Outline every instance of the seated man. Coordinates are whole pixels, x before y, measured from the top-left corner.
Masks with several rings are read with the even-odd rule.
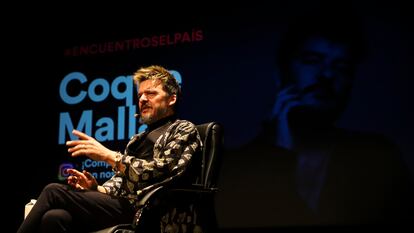
[[[114,176],[103,184],[99,185],[94,177],[88,172],[69,169],[68,185],[55,183],[49,184],[44,188],[31,211],[20,227],[17,232],[66,232],[91,231],[122,223],[131,223],[136,211],[136,203],[143,194],[156,187],[162,182],[173,180],[184,173],[193,155],[202,147],[199,134],[194,124],[188,121],[177,119],[176,110],[181,91],[176,79],[164,68],[159,66],[149,66],[138,70],[133,76],[138,86],[138,96],[140,115],[140,120],[149,126],[146,131],[134,136],[127,145],[124,153],[113,151],[107,148],[93,138],[74,129],[73,134],[80,138],[66,143],[69,152],[73,157],[86,156],[93,160],[104,161],[110,164],[115,172]]]

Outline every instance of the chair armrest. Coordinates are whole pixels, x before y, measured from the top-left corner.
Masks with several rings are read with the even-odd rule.
[[[158,205],[159,203],[157,200],[157,198],[163,195],[183,195],[201,194],[205,195],[212,194],[219,190],[216,188],[205,188],[201,185],[194,184],[190,187],[186,188],[188,187],[180,188],[181,187],[162,186],[155,188],[147,193],[138,201],[137,205],[138,209],[135,215],[133,223],[134,228],[139,224],[141,217],[142,213],[153,205]]]
[[[192,187],[186,188],[172,188],[166,189],[166,186],[160,186],[152,190],[146,194],[138,201],[137,206],[140,208],[146,207],[155,196],[164,191],[169,192],[178,192],[207,193],[217,192],[219,188],[205,188],[201,185],[193,185]]]
[[[116,232],[129,233],[133,233],[136,231],[132,228],[131,224],[119,224],[117,225],[103,229],[97,231],[89,232],[90,233],[112,233]]]
[[[202,193],[213,193],[218,192],[219,189],[217,188],[205,188],[201,185],[193,185],[192,187],[186,188],[173,188],[168,191],[177,192],[185,192]]]
[[[156,188],[147,193],[138,201],[137,206],[140,208],[145,207],[150,202],[151,198],[159,192],[160,192],[166,187],[164,186],[160,186]]]

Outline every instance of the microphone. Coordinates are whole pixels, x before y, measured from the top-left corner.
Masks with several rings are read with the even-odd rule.
[[[136,113],[134,115],[135,118],[139,118],[140,116],[140,114]]]

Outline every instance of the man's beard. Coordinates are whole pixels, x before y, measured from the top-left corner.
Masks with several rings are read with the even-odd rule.
[[[145,124],[150,125],[163,118],[167,116],[167,109],[165,108],[158,108],[154,114],[145,115],[141,115],[140,119],[141,123]]]
[[[145,116],[141,115],[140,120],[141,123],[144,124],[148,124],[146,125],[153,123],[153,118],[152,114],[151,116]]]

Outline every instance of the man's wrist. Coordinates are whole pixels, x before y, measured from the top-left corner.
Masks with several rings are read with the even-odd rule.
[[[104,187],[100,185],[98,185],[96,190],[102,193],[107,193],[106,189]]]
[[[122,156],[123,155],[119,152],[117,152],[115,153],[114,162],[113,169],[112,169],[115,173],[119,173],[120,171],[120,167]]]

